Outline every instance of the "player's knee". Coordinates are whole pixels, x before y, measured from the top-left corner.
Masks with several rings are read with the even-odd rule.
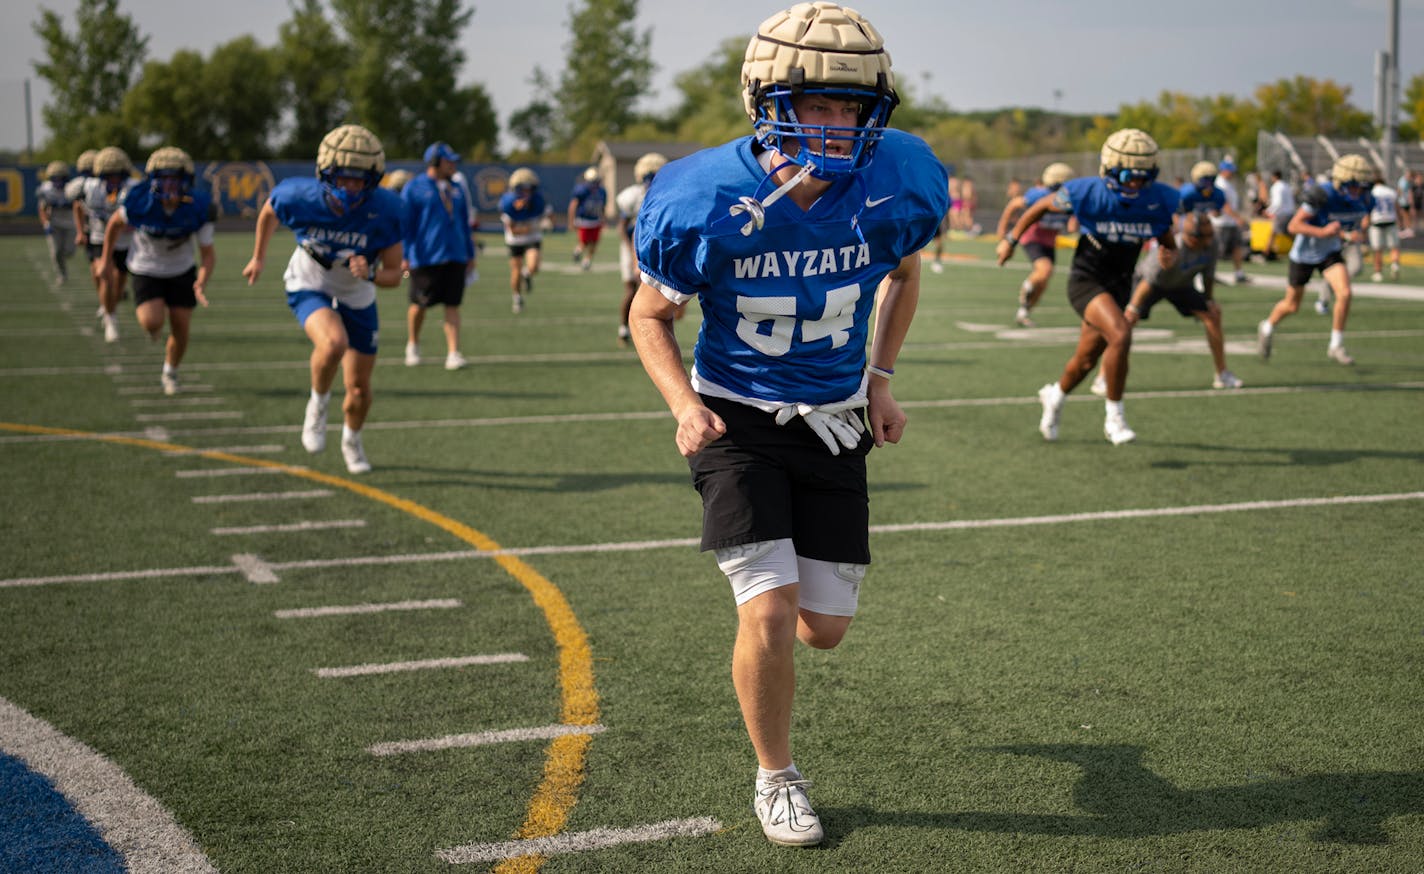
[[[826,650],[835,648],[843,639],[853,617],[829,616],[802,610],[798,627],[798,638],[803,643],[814,648]]]

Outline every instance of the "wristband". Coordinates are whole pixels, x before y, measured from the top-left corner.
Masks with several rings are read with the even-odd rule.
[[[893,368],[883,368],[868,364],[866,368],[867,373],[889,380],[893,376],[894,372]]]
[[[1019,239],[1010,233],[1004,235],[1002,239],[1006,242],[1011,246],[1016,246]]]
[[[1139,307],[1133,303],[1129,303],[1125,308],[1125,311],[1140,315],[1141,311]]]

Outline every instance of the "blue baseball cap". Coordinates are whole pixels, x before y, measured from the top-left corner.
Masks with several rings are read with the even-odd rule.
[[[1233,159],[1229,156],[1224,158],[1219,164],[1219,170],[1232,171],[1236,170],[1236,166]]]
[[[427,164],[433,164],[437,160],[442,159],[457,162],[460,160],[460,156],[445,142],[436,142],[427,148],[424,154],[424,162]]]

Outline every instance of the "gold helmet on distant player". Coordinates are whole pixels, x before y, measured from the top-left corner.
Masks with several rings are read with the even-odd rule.
[[[402,169],[396,169],[385,176],[380,185],[389,190],[400,192],[404,187],[413,177],[409,171]]]
[[[1372,183],[1376,172],[1371,162],[1362,155],[1351,153],[1339,157],[1334,163],[1331,170],[1331,180],[1337,187],[1344,186],[1364,187]]]
[[[531,169],[527,167],[520,167],[511,173],[509,180],[509,187],[512,189],[521,189],[532,190],[540,185],[540,180],[537,174]]]
[[[590,166],[583,172],[582,177],[585,182],[593,182],[599,180],[600,176],[598,169],[595,167]]]
[[[94,176],[127,175],[131,173],[133,168],[130,158],[122,148],[115,146],[109,146],[98,151],[94,159],[93,172]]]
[[[194,162],[187,152],[175,146],[167,146],[156,150],[150,155],[146,163],[145,170],[150,179],[150,186],[155,196],[167,199],[179,198],[189,193],[194,181]]]
[[[86,176],[93,175],[94,162],[99,150],[89,149],[80,153],[76,160],[75,168],[77,173],[82,176]]]
[[[1190,181],[1196,187],[1205,191],[1214,187],[1218,170],[1217,164],[1206,160],[1195,163],[1190,171]]]
[[[339,127],[327,133],[318,145],[317,174],[328,194],[349,210],[366,197],[370,190],[376,187],[384,174],[385,156],[381,141],[369,130],[359,125],[350,124]],[[360,191],[353,193],[337,184],[337,179],[361,179],[363,186]]]
[[[1055,190],[1065,182],[1077,175],[1073,168],[1069,164],[1062,162],[1056,162],[1047,166],[1042,173],[1042,182],[1045,187]]]
[[[667,159],[661,154],[656,152],[651,152],[641,156],[634,165],[634,180],[646,184],[667,163]]]
[[[1124,201],[1135,199],[1142,188],[1154,181],[1158,174],[1158,145],[1150,135],[1136,128],[1124,128],[1113,133],[1105,141],[1100,154],[1100,173],[1109,187]]]
[[[852,173],[868,166],[894,107],[898,104],[891,64],[882,36],[858,11],[829,2],[800,3],[765,20],[747,45],[741,75],[744,107],[754,126],[755,136],[763,146],[776,150],[798,165],[814,164],[816,175],[826,178]],[[832,99],[856,101],[861,107],[856,124],[847,128],[802,124],[797,118],[791,101],[802,94],[820,94]],[[827,140],[850,141],[851,154],[827,154]]]
[[[70,172],[68,164],[62,161],[53,161],[48,164],[45,169],[43,178],[50,181],[63,180],[68,179]]]

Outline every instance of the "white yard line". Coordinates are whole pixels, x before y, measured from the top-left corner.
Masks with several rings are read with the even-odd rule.
[[[191,412],[152,414],[138,414],[134,416],[135,420],[142,423],[151,422],[167,422],[236,419],[243,418],[245,414],[241,411],[207,411],[205,412]]]
[[[581,832],[563,832],[555,836],[490,843],[473,843],[436,851],[436,858],[450,864],[470,864],[494,862],[530,855],[549,856],[603,849],[633,843],[643,843],[677,838],[698,837],[715,833],[724,827],[712,816],[665,821],[641,826],[621,828],[597,828]]]
[[[273,475],[289,473],[288,471],[278,468],[236,466],[225,468],[210,468],[192,469],[175,471],[175,478],[199,478],[222,477],[244,475]]]
[[[230,503],[243,502],[258,502],[270,500],[286,500],[329,497],[334,493],[328,489],[314,489],[312,490],[298,490],[281,492],[249,493],[195,496],[190,499],[195,504]]]
[[[457,599],[428,599],[378,603],[368,603],[352,605],[336,605],[319,607],[286,609],[273,611],[274,617],[282,619],[297,618],[316,618],[330,616],[362,615],[398,611],[412,611],[430,609],[453,609],[463,607],[463,602]]]
[[[174,457],[195,455],[205,452],[219,452],[231,454],[274,454],[284,452],[289,447],[279,444],[260,444],[258,445],[241,445],[217,447],[196,447],[179,450],[173,450],[162,452],[166,456]]]
[[[528,662],[528,656],[521,653],[502,653],[500,654],[442,658],[312,669],[313,674],[321,678],[340,678],[379,675],[394,673],[484,665],[506,664]]]
[[[366,527],[367,521],[360,519],[352,520],[305,521],[294,523],[261,525],[242,527],[217,527],[210,529],[210,533],[218,536],[302,532],[322,530],[360,528]]]
[[[555,724],[547,726],[450,735],[434,738],[376,743],[367,748],[367,752],[376,756],[386,756],[417,752],[427,752],[513,742],[524,742],[532,740],[545,740],[574,734],[598,734],[607,730],[601,725],[579,725]]]
[[[231,558],[233,563],[249,582],[256,584],[271,584],[279,582],[280,578],[276,575],[268,564],[255,554],[234,554]]]

